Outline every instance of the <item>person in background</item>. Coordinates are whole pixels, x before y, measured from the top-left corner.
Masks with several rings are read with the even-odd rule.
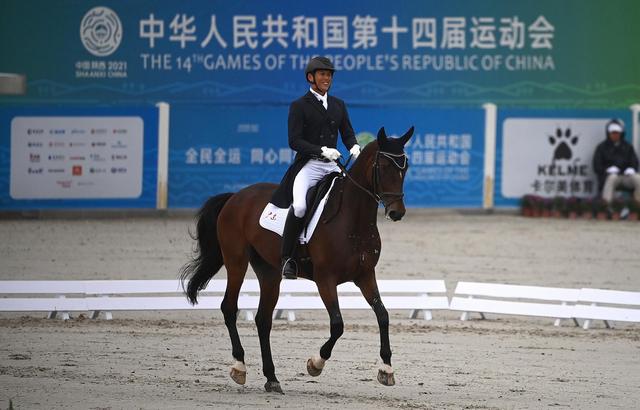
[[[640,202],[640,174],[638,174],[638,159],[633,147],[624,138],[625,135],[624,124],[620,119],[613,119],[606,124],[606,139],[597,146],[593,159],[593,167],[598,179],[598,187],[602,197],[609,205],[613,201],[615,190],[621,188],[632,190],[635,201]]]

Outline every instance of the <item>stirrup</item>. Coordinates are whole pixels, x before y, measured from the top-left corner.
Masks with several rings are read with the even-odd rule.
[[[286,279],[290,279],[294,280],[297,279],[297,265],[296,261],[292,258],[288,258],[283,262],[281,272],[282,276]]]

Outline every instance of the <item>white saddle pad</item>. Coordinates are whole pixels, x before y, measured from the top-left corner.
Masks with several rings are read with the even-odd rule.
[[[271,203],[268,203],[261,214],[259,222],[260,226],[276,233],[281,236],[282,236],[287,216],[289,209],[278,208]],[[309,224],[305,235],[305,229],[301,234],[299,239],[300,243],[308,243],[310,240],[316,227],[337,177],[332,180],[330,188],[320,202]]]

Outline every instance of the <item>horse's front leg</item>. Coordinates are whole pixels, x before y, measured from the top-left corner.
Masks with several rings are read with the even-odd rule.
[[[389,339],[389,318],[388,313],[382,302],[377,286],[374,273],[372,271],[371,274],[365,276],[365,278],[355,282],[360,289],[363,295],[375,312],[379,327],[380,333],[380,354],[383,364],[379,370],[377,379],[382,385],[391,386],[395,384],[394,372],[391,363],[391,351]]]
[[[325,363],[331,356],[332,350],[338,340],[343,333],[344,327],[343,321],[339,307],[337,295],[337,285],[334,283],[317,283],[320,296],[328,312],[330,320],[330,339],[321,347],[319,356],[315,355],[307,360],[307,367],[308,373],[312,376],[316,376],[320,375],[324,367]]]

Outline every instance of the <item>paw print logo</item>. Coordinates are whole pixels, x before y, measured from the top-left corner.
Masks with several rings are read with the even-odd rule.
[[[572,152],[571,147],[576,145],[578,141],[578,135],[572,135],[571,128],[566,128],[563,133],[563,129],[557,127],[555,136],[551,135],[549,137],[549,141],[550,145],[555,146],[553,157],[553,161],[562,159],[566,160],[570,160],[572,157]]]

